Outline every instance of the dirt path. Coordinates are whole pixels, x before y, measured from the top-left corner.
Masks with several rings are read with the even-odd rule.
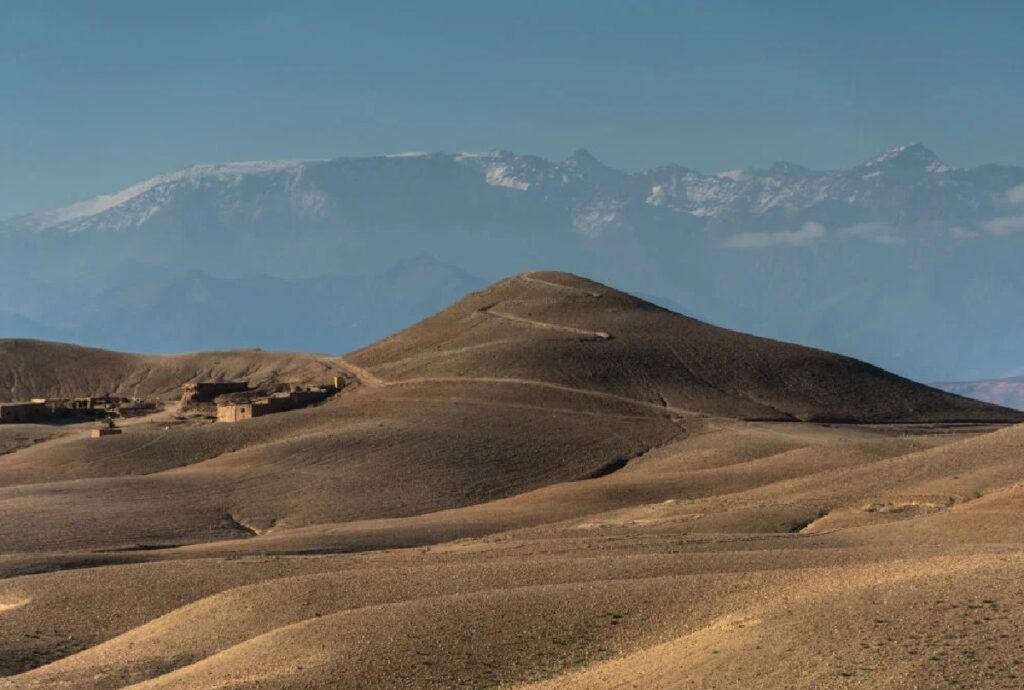
[[[373,386],[382,385],[386,385],[389,383],[366,369],[353,364],[342,357],[338,357],[338,362],[346,369],[356,376],[363,384]]]
[[[549,323],[512,315],[496,311],[492,308],[489,307],[478,310],[482,313],[490,316],[524,324],[536,328],[570,333],[598,340],[609,340],[613,338],[611,334],[601,331],[596,331]]]
[[[386,381],[366,370],[343,362],[344,366],[351,367],[351,372],[370,386],[393,387],[435,383],[480,383],[525,385],[617,402],[624,402],[637,407],[672,415],[698,415],[693,411],[606,392],[585,389],[554,383],[536,380],[505,377],[419,377],[390,381]],[[370,375],[368,380],[362,379],[363,375]]]
[[[601,297],[600,293],[595,292],[581,288],[557,283],[536,277],[534,273],[526,273],[519,276],[519,278],[527,282],[531,282],[547,286],[574,292],[578,292],[590,297]]]

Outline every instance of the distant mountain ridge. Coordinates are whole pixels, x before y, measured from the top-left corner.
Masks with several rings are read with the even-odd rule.
[[[817,172],[793,163],[709,175],[675,164],[638,172],[616,171],[582,149],[560,162],[501,150],[478,153],[414,153],[364,158],[201,165],[145,181],[121,191],[59,209],[0,221],[0,288],[19,297],[5,306],[7,336],[90,338],[89,344],[122,349],[171,351],[262,345],[249,340],[273,332],[295,332],[292,304],[311,315],[352,314],[340,327],[306,344],[299,335],[271,347],[341,351],[364,344],[405,324],[396,318],[375,329],[362,326],[392,307],[360,306],[347,280],[390,281],[410,261],[428,261],[436,278],[405,281],[397,302],[417,302],[413,320],[441,307],[455,294],[441,274],[459,275],[459,290],[539,266],[577,272],[678,305],[722,325],[850,354],[924,381],[996,377],[1021,369],[1024,320],[1015,306],[1024,288],[1017,258],[1024,249],[1024,168],[1004,165],[953,168],[920,143],[895,148],[847,169]],[[213,299],[178,300],[187,276],[205,276]],[[241,338],[222,316],[246,313],[266,326]],[[87,312],[95,328],[80,327]],[[121,305],[132,301],[131,319]]]
[[[944,382],[933,384],[937,388],[959,395],[999,405],[1013,409],[1024,410],[1024,376],[1001,379],[963,382]]]
[[[143,225],[190,194],[206,191],[221,201],[240,201],[248,191],[287,197],[289,210],[296,215],[324,216],[333,198],[323,176],[379,172],[405,165],[426,170],[473,171],[488,185],[536,195],[573,209],[573,223],[580,231],[597,233],[612,227],[629,206],[637,203],[697,218],[721,221],[740,215],[800,214],[822,206],[835,206],[859,222],[887,222],[904,226],[922,222],[972,222],[977,213],[999,220],[1024,205],[1024,167],[987,164],[973,169],[952,168],[926,147],[917,143],[890,149],[861,164],[842,170],[814,171],[794,163],[779,162],[767,169],[744,169],[709,175],[675,164],[632,173],[607,167],[583,148],[560,162],[501,150],[473,153],[413,153],[314,161],[262,161],[195,166],[147,180],[122,190],[51,211],[21,216],[0,223],[0,232],[59,230],[70,232],[132,229]],[[895,210],[894,190],[903,186],[907,202],[926,202]],[[258,215],[266,207],[251,202],[245,211]],[[992,234],[999,234],[999,223],[989,224]],[[945,192],[943,198],[929,196],[937,191]]]

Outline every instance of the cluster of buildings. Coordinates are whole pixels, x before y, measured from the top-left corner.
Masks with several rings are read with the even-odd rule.
[[[249,387],[246,381],[195,382],[184,385],[179,406],[181,410],[212,410],[215,405],[218,422],[235,422],[301,408],[324,400],[345,386],[345,380],[339,376],[334,378],[333,384],[306,387],[294,386],[283,392],[266,393]],[[27,402],[0,403],[0,423],[44,423],[64,420],[109,418],[115,415],[123,417],[147,413],[157,408],[156,403],[113,396],[92,396],[66,399],[51,399],[37,398]],[[112,425],[93,434],[96,436],[121,433]]]
[[[249,400],[237,401],[226,401],[217,405],[217,418],[219,422],[236,422],[285,411],[302,408],[323,400],[337,392],[338,388],[337,384],[304,388],[298,387],[286,392],[275,393],[270,395]]]
[[[205,404],[212,404],[220,396],[251,391],[247,381],[227,381],[225,382],[198,382],[185,384],[182,388],[182,394],[179,405],[182,410],[196,407]]]
[[[247,381],[207,382],[197,382],[184,385],[179,409],[197,409],[212,404],[216,406],[217,420],[221,422],[236,422],[272,414],[301,408],[324,400],[345,386],[344,378],[336,376],[332,384],[306,387],[294,386],[286,391],[266,394],[250,388]]]
[[[144,411],[152,408],[149,404],[133,401],[128,398],[112,396],[90,396],[81,398],[59,399],[35,398],[27,402],[0,403],[0,423],[42,423],[77,417],[82,418],[99,417],[114,412],[124,415],[132,410]]]

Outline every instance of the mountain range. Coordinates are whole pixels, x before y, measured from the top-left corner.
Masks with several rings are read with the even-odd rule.
[[[966,169],[949,166],[921,144],[892,149],[849,169],[816,171],[791,163],[707,175],[675,164],[638,172],[615,170],[581,149],[561,162],[503,151],[459,154],[417,153],[318,161],[238,163],[196,166],[67,207],[0,221],[0,289],[13,296],[0,310],[0,336],[51,338],[137,351],[162,352],[250,346],[339,353],[365,344],[435,311],[458,295],[509,274],[540,266],[586,274],[719,325],[842,352],[921,380],[959,380],[1016,375],[1024,370],[1024,316],[1017,306],[1024,284],[1018,261],[1024,246],[1024,168],[995,164]]]

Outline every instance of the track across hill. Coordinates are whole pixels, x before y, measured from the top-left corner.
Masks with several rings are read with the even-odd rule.
[[[0,389],[9,391],[136,390],[171,397],[179,384],[207,377],[244,378],[268,384],[342,376],[357,381],[321,405],[227,425],[171,411],[125,423],[123,435],[91,440],[81,426],[0,425],[0,690],[186,690],[336,688],[618,688],[739,687],[906,688],[909,680],[924,687],[1019,688],[1024,571],[1024,426],[1018,413],[934,391],[846,357],[722,330],[566,273],[530,273],[501,282],[394,336],[343,357],[245,351],[164,357],[119,354],[30,341],[0,341]]]
[[[423,322],[345,357],[345,364],[359,368],[365,380],[399,381],[462,378],[538,381],[585,390],[592,390],[690,411],[730,417],[790,420],[794,419],[859,422],[1012,422],[1024,418],[1020,413],[946,394],[888,373],[865,363],[830,353],[733,332],[671,312],[615,290],[569,274],[535,272],[509,278],[466,298]]]

